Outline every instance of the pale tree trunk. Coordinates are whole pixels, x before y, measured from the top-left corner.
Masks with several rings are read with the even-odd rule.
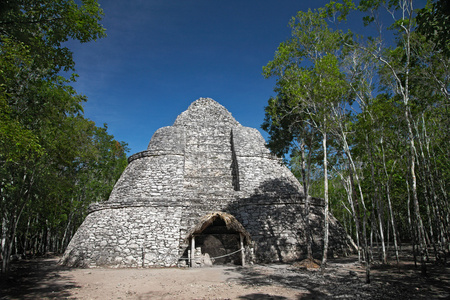
[[[323,253],[321,266],[321,270],[324,271],[327,262],[329,231],[329,219],[328,214],[329,206],[328,208],[329,203],[328,194],[328,174],[327,170],[328,166],[327,157],[327,134],[325,129],[322,134],[323,134],[323,148],[324,154],[323,158],[324,178],[324,230]]]
[[[361,263],[361,249],[359,231],[360,233],[360,227],[359,220],[356,216],[355,207],[354,202],[352,198],[353,197],[351,185],[350,180],[351,182],[350,177],[346,180],[341,172],[337,172],[341,178],[342,184],[342,185],[346,191],[347,195],[347,200],[350,206],[350,209],[347,208],[343,200],[342,199],[342,204],[344,207],[349,213],[351,217],[355,222],[355,229],[356,243],[358,254],[358,262]],[[352,230],[353,226],[350,225],[349,228],[350,235],[352,234]],[[345,218],[344,221],[345,223]]]
[[[374,164],[371,148],[369,144],[368,136],[366,134],[366,147],[367,147],[370,159],[371,170],[372,184],[374,187],[374,193],[375,205],[377,209],[378,221],[380,237],[381,244],[382,250],[382,260],[385,265],[387,262],[387,257],[385,243],[383,228],[383,224],[381,206],[378,189],[378,185],[375,181],[375,177]],[[372,228],[374,227],[373,225]]]
[[[17,255],[18,255],[19,251],[18,253],[19,250],[18,245],[17,235],[15,235],[14,240],[14,254]]]
[[[10,258],[15,240],[17,227],[23,211],[26,205],[31,199],[31,191],[34,185],[34,174],[35,170],[25,170],[22,180],[24,184],[22,186],[17,194],[17,198],[11,199],[2,199],[12,203],[8,212],[5,208],[2,218],[2,265],[1,272],[4,273],[8,272],[10,260]]]
[[[48,220],[46,218],[46,239],[45,243],[44,254],[48,254],[51,250],[51,231]]]
[[[389,175],[388,174],[386,164],[385,153],[383,144],[383,140],[382,137],[380,141],[381,147],[383,163],[383,166],[386,178],[386,195],[387,197],[390,216],[391,223],[393,234],[394,245],[395,251],[396,256],[397,266],[399,266],[399,253],[397,239],[398,241],[396,230],[395,221],[393,213],[392,205],[390,195]]]
[[[416,225],[418,229],[418,234],[419,242],[421,253],[421,267],[422,275],[426,275],[427,271],[426,264],[426,260],[427,244],[425,238],[425,233],[423,224],[422,219],[420,214],[420,210],[417,192],[417,182],[415,170],[416,163],[415,162],[415,155],[416,151],[414,141],[414,137],[410,120],[409,106],[405,106],[405,118],[407,122],[408,132],[410,141],[410,162],[411,164],[410,169],[412,182],[412,186],[413,202],[416,221]],[[407,102],[404,104],[407,105]]]
[[[421,258],[422,274],[426,275],[426,266],[425,261],[427,249],[427,244],[425,238],[425,233],[423,223],[420,214],[418,197],[417,192],[417,187],[415,155],[416,151],[414,141],[414,137],[411,122],[409,102],[410,101],[409,86],[410,61],[411,57],[411,33],[413,21],[413,0],[405,0],[399,2],[402,10],[403,19],[409,22],[405,22],[399,23],[400,28],[404,31],[404,39],[405,43],[404,47],[405,53],[405,59],[404,68],[402,71],[403,76],[401,78],[397,69],[388,61],[378,53],[372,53],[372,55],[386,66],[390,71],[395,80],[395,88],[396,92],[402,99],[404,108],[405,120],[407,125],[410,153],[410,171],[412,183],[412,188],[414,210],[416,222],[416,226],[418,227],[418,236],[421,253]]]
[[[446,245],[448,245],[448,230],[449,226],[448,217],[448,212],[445,211],[445,207],[442,207],[435,189],[434,188],[434,184],[432,184],[433,202],[433,209],[437,225],[439,229],[438,231],[439,233],[439,248],[441,252],[442,250],[442,254],[445,258],[446,254]],[[447,219],[446,221],[444,217],[442,216],[446,215]],[[434,180],[434,178],[431,179]]]
[[[435,223],[435,219],[437,214],[435,210],[434,213],[435,218],[432,218],[431,214],[430,201],[431,196],[429,188],[431,184],[431,180],[427,174],[429,172],[426,161],[424,155],[421,141],[419,136],[418,140],[419,148],[421,151],[421,158],[422,160],[420,169],[422,172],[423,183],[425,203],[427,219],[428,219],[428,230],[430,237],[430,241],[433,247],[434,253],[436,258],[438,256],[438,252],[436,244],[436,240],[435,233],[433,227]],[[419,159],[419,157],[416,158]],[[417,127],[416,130],[417,132]]]
[[[361,226],[360,221],[356,214],[355,204],[353,199],[351,198],[354,196],[352,192],[351,185],[348,197],[351,202],[352,214],[353,219],[355,222],[355,232],[357,243],[358,258],[358,262],[361,263],[362,262],[361,253],[361,237],[360,235],[362,231],[361,230]]]
[[[7,227],[8,229],[8,223],[7,219],[4,215],[2,218],[2,228],[1,247],[2,269],[1,267],[1,269],[2,273],[6,273],[8,260],[9,253],[7,251],[8,247],[7,246],[7,240],[8,232]]]
[[[362,240],[364,255],[365,264],[366,276],[366,283],[370,283],[370,265],[367,240],[366,227],[366,216],[365,207],[363,207],[363,232],[360,232],[360,236]],[[349,169],[350,175],[350,179],[352,191],[353,196],[355,200],[356,219],[360,218],[359,205],[359,203],[356,191],[354,187],[353,177],[353,173],[352,168]],[[361,222],[358,220],[359,224]],[[361,231],[361,226],[360,229]]]
[[[400,78],[395,68],[383,58],[379,57],[380,61],[384,63],[391,71],[396,83],[396,91],[398,95],[402,97],[404,108],[405,120],[407,125],[410,153],[410,171],[412,183],[412,192],[415,217],[421,254],[421,261],[422,275],[426,275],[426,260],[427,246],[424,227],[420,212],[417,190],[416,165],[415,159],[416,155],[416,150],[414,140],[414,136],[412,128],[409,103],[410,99],[409,86],[409,80],[411,53],[411,32],[413,24],[413,0],[406,0],[401,3],[404,19],[408,18],[408,22],[404,23],[400,23],[400,27],[404,32],[404,39],[405,43],[404,47],[405,53],[405,60],[403,74],[402,78]]]
[[[350,167],[349,169],[350,173],[350,181],[353,197],[355,199],[356,217],[358,218],[360,217],[358,200],[353,178],[354,173],[358,186],[363,212],[363,232],[359,234],[363,241],[363,245],[365,261],[366,273],[366,283],[370,283],[370,260],[368,248],[367,235],[366,229],[367,219],[367,210],[365,205],[364,196],[355,164],[354,163],[346,137],[346,134],[342,127],[342,124],[339,124],[341,128],[341,132],[340,135],[343,143],[344,149],[349,161]]]
[[[414,258],[415,267],[417,267],[417,263],[416,246],[417,242],[416,233],[416,227],[411,218],[410,203],[411,201],[409,185],[408,179],[406,179],[407,193],[407,203],[408,221],[410,232],[412,243],[413,258]]]
[[[35,233],[34,244],[33,248],[34,254],[32,255],[36,256],[38,255],[39,249],[39,240],[40,232],[37,232]],[[35,220],[35,224],[38,225],[39,223],[39,214],[38,214]]]
[[[371,213],[372,219],[372,226],[370,226],[369,243],[369,249],[370,261],[374,261],[375,260],[373,257],[373,247],[374,249],[373,243],[374,237],[377,241],[376,240],[378,246],[378,243],[378,237],[380,234],[378,233],[376,225],[377,223],[375,216],[376,215],[375,210],[376,202],[375,204],[372,208],[372,215]],[[382,253],[381,258],[382,260],[383,258],[383,252],[380,253]],[[380,249],[377,246],[379,252]],[[384,236],[382,233],[381,236],[382,234],[384,238]]]
[[[387,243],[387,247],[389,250],[390,246],[390,229],[389,220],[386,220],[386,227]]]
[[[7,273],[9,269],[10,258],[15,240],[17,226],[21,216],[23,210],[26,204],[24,204],[18,213],[14,213],[12,217],[9,221],[4,217],[2,221],[2,229],[4,223],[6,230],[2,232],[2,259],[3,257],[2,266],[2,273]]]
[[[15,240],[17,227],[21,216],[24,209],[29,199],[30,195],[29,193],[23,196],[26,198],[22,206],[13,212],[12,211],[9,220],[7,216],[3,216],[2,221],[2,259],[3,257],[2,266],[2,273],[8,272],[9,268],[10,258]]]
[[[386,185],[386,189],[388,204],[390,216],[391,223],[393,235],[394,246],[396,258],[397,266],[399,266],[399,254],[398,241],[396,229],[394,216],[391,202],[390,195],[390,191],[389,182],[387,182]],[[387,180],[389,181],[388,177]]]
[[[444,225],[444,221],[442,217],[442,212],[440,208],[438,197],[435,186],[435,177],[431,169],[432,169],[431,162],[432,160],[429,147],[429,143],[430,139],[427,134],[425,118],[422,112],[422,121],[423,131],[422,129],[424,143],[422,143],[422,139],[419,139],[419,145],[421,152],[422,161],[425,168],[425,172],[424,176],[429,179],[429,184],[431,207],[433,211],[433,221],[436,227],[438,233],[437,239],[439,248],[437,252],[435,249],[436,260],[440,260],[441,253],[445,258],[445,246],[446,242]],[[416,129],[417,133],[418,131],[417,127]]]
[[[360,235],[360,231],[361,233],[360,227],[359,218],[356,217],[355,205],[353,199],[352,200],[353,195],[352,188],[350,182],[350,178],[347,180],[344,179],[343,175],[339,173],[340,176],[347,194],[347,199],[349,203],[351,210],[350,210],[343,204],[355,222],[355,233],[357,246],[358,258],[358,262],[361,263],[361,254]],[[352,226],[350,226],[351,230]]]
[[[305,217],[304,215],[305,223],[305,231],[307,251],[307,259],[313,260],[312,244],[312,240],[310,224],[309,220],[310,212],[310,199],[308,191],[309,189],[308,182],[306,178],[306,172],[305,149],[305,143],[303,138],[300,145],[301,153],[302,176],[304,189],[305,199]]]
[[[39,245],[38,247],[40,255],[45,253],[45,244],[46,246],[45,239],[45,230],[43,227],[39,235]]]
[[[73,215],[73,212],[69,213],[68,222],[65,228],[63,236],[60,244],[61,246],[58,252],[62,253],[65,249],[68,243],[68,242],[65,241],[68,240],[68,233],[71,226],[72,219]]]
[[[28,235],[30,226],[31,218],[32,217],[29,217],[27,223],[27,227],[25,233],[24,247],[23,252],[24,250],[23,254],[26,255],[26,252],[28,248],[30,243],[29,244],[29,240]]]

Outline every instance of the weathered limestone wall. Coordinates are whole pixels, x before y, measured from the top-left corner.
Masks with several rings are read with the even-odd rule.
[[[252,237],[254,244],[254,259],[258,262],[285,262],[294,261],[306,256],[306,238],[305,225],[303,217],[304,210],[303,199],[288,198],[280,199],[255,196],[249,199],[241,200],[229,206],[227,211],[235,216],[247,230]],[[348,255],[352,250],[354,246],[343,229],[332,215],[330,215],[330,232],[329,255]],[[321,256],[323,244],[323,207],[320,199],[312,199],[313,206],[311,206],[310,222],[313,238],[313,248],[316,258]]]
[[[163,197],[178,197],[183,185],[183,171],[184,160],[183,156],[177,155],[158,155],[145,157],[132,161],[123,173],[114,188],[109,198],[109,202],[123,201],[127,199],[131,201],[135,199],[149,199],[149,203],[153,199]]]
[[[104,209],[90,213],[72,240],[62,259],[68,265],[82,267],[96,267],[100,266],[121,267],[167,267],[176,266],[179,259],[180,223],[182,212],[182,207],[169,207],[165,206],[155,207],[147,207],[126,207],[114,209]]]
[[[187,127],[185,155],[184,192],[186,196],[195,198],[196,194],[211,194],[229,191],[233,190],[232,184],[231,163],[230,129],[223,126],[218,127],[203,127],[193,128]]]
[[[185,132],[185,144],[184,153],[185,157],[184,186],[184,196],[189,198],[195,202],[207,195],[214,198],[219,194],[225,192],[229,192],[233,190],[231,165],[232,161],[232,152],[230,140],[231,136],[231,128],[241,126],[224,107],[216,102],[205,99],[201,99],[191,104],[188,110],[179,115],[173,126],[184,128]]]
[[[164,154],[183,155],[185,147],[185,128],[181,127],[167,126],[169,127],[164,127],[157,130],[152,137],[147,149],[150,152],[155,155],[158,154]]]
[[[181,113],[177,118],[173,125],[177,127],[210,127],[225,126],[227,127],[240,126],[239,122],[235,120],[231,113],[224,107],[215,101],[209,98],[200,98],[192,103],[187,110]]]
[[[303,188],[289,169],[283,165],[280,159],[271,154],[269,150],[265,147],[265,142],[258,130],[246,127],[233,128],[233,138],[239,171],[239,175],[241,190],[245,191],[251,194],[256,193],[268,193],[273,192],[278,194],[283,193],[295,194],[303,197]]]
[[[183,187],[184,175],[184,161],[185,135],[184,128],[164,127],[156,131],[149,144],[147,151],[141,152],[134,155],[129,158],[129,164],[116,184],[109,198],[109,202],[139,199],[149,199],[164,197],[179,197]]]

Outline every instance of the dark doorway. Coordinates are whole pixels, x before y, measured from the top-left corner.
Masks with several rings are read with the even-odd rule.
[[[203,254],[208,253],[211,258],[214,265],[234,264],[239,265],[241,264],[241,252],[239,251],[240,247],[240,237],[237,231],[227,228],[225,221],[220,218],[216,218],[200,235],[196,235],[196,245],[201,248]],[[230,254],[234,252],[237,253]]]

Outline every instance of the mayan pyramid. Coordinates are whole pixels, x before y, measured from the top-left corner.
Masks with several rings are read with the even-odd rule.
[[[229,111],[212,99],[200,98],[191,104],[188,109],[179,115],[173,125],[161,128],[154,133],[146,150],[128,157],[129,164],[116,184],[108,200],[90,205],[88,215],[72,239],[61,261],[64,265],[88,267],[102,266],[127,267],[176,266],[194,264],[193,260],[208,255],[214,264],[240,262],[241,253],[246,255],[247,261],[261,262],[294,261],[305,256],[305,234],[303,218],[305,197],[302,186],[287,167],[265,147],[265,141],[258,130],[243,126],[235,120]],[[352,243],[334,217],[330,216],[330,251],[337,254],[351,251]],[[322,243],[323,208],[321,199],[312,199],[311,220],[315,250],[319,255]]]

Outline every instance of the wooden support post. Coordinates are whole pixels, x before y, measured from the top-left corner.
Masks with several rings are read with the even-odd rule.
[[[241,260],[242,266],[245,266],[245,259],[244,242],[244,237],[242,233],[240,233],[240,242],[241,256]]]
[[[190,254],[191,252],[190,262],[190,266],[193,267],[194,267],[195,263],[195,237],[194,234],[191,238],[191,249]]]

